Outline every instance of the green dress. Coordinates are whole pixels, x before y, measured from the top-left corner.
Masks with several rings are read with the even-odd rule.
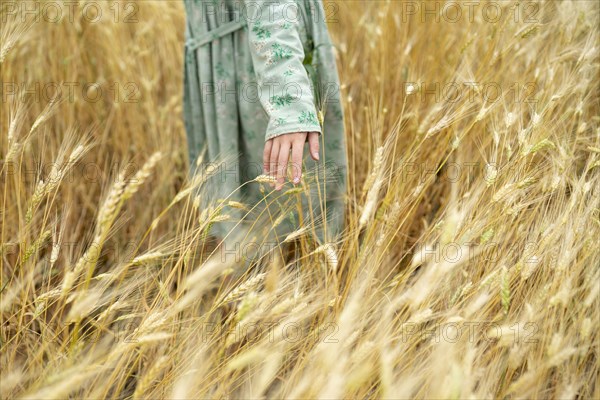
[[[223,235],[235,226],[268,227],[267,232],[282,236],[300,228],[300,224],[317,226],[315,233],[320,241],[332,241],[343,229],[347,163],[342,109],[339,92],[339,82],[333,49],[327,28],[323,6],[320,0],[185,0],[187,14],[184,81],[184,115],[192,173],[201,173],[218,160],[222,162],[213,176],[208,190],[202,190],[202,208],[222,198],[246,204],[250,210],[224,209],[221,213],[236,216],[231,222],[215,224],[216,234]],[[320,162],[311,161],[305,145],[303,174],[310,187],[309,193],[285,192],[293,187],[289,182],[281,192],[272,192],[268,186],[255,182],[244,184],[262,174],[262,159],[265,140],[291,132],[320,132]],[[322,225],[326,217],[326,232]],[[303,205],[298,212],[298,201]]]

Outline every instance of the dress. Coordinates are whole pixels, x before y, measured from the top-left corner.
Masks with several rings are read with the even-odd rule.
[[[342,109],[339,92],[339,79],[321,0],[184,0],[187,18],[184,72],[184,116],[192,174],[204,170],[209,163],[221,160],[209,190],[201,191],[202,208],[221,198],[247,204],[251,210],[227,209],[222,213],[235,216],[233,222],[215,224],[216,234],[222,235],[235,225],[242,214],[255,228],[270,218],[271,224],[278,208],[284,215],[269,232],[281,236],[299,228],[300,220],[313,219],[318,239],[323,242],[333,240],[343,229],[347,163]],[[271,193],[268,187],[255,182],[243,184],[262,174],[262,159],[265,140],[290,132],[320,132],[320,162],[314,162],[309,156],[305,145],[303,174],[306,181],[312,181],[309,195],[301,194],[302,216],[297,213],[297,194],[283,195],[292,185],[288,183],[280,193]],[[327,217],[326,236],[321,224],[324,213]]]

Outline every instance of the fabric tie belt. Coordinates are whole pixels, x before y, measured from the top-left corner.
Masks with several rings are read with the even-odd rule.
[[[194,50],[198,48],[222,37],[246,26],[246,21],[240,18],[239,20],[235,20],[224,24],[208,32],[192,38],[188,39],[185,44],[189,50]]]

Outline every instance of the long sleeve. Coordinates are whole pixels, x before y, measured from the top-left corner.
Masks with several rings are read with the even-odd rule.
[[[314,98],[308,75],[302,64],[305,56],[304,47],[299,32],[300,26],[303,22],[298,3],[294,0],[245,0],[248,22],[249,44],[257,81],[260,101],[269,119],[265,140],[287,133],[300,132],[322,132],[317,116]]]

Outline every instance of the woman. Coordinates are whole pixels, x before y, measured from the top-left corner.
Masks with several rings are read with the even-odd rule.
[[[313,226],[320,241],[330,241],[343,227],[346,162],[343,117],[339,94],[339,81],[332,47],[326,25],[324,9],[321,0],[186,0],[185,4],[187,13],[184,88],[184,114],[192,169],[234,155],[234,161],[223,161],[213,179],[215,190],[210,190],[211,198],[203,196],[206,203],[223,198],[245,203],[250,207],[254,226],[263,218],[278,221],[268,230],[281,236],[299,228],[300,223]],[[303,154],[306,142],[313,160],[305,159],[305,178],[312,171],[308,194],[303,194],[300,215],[297,206],[285,201],[290,198],[296,202],[297,197],[276,191],[284,187],[289,164],[292,184],[301,183]],[[276,179],[275,192],[265,192],[261,184],[251,181],[264,173]],[[224,236],[238,222],[217,225],[218,236]],[[287,217],[277,219],[275,206]]]

